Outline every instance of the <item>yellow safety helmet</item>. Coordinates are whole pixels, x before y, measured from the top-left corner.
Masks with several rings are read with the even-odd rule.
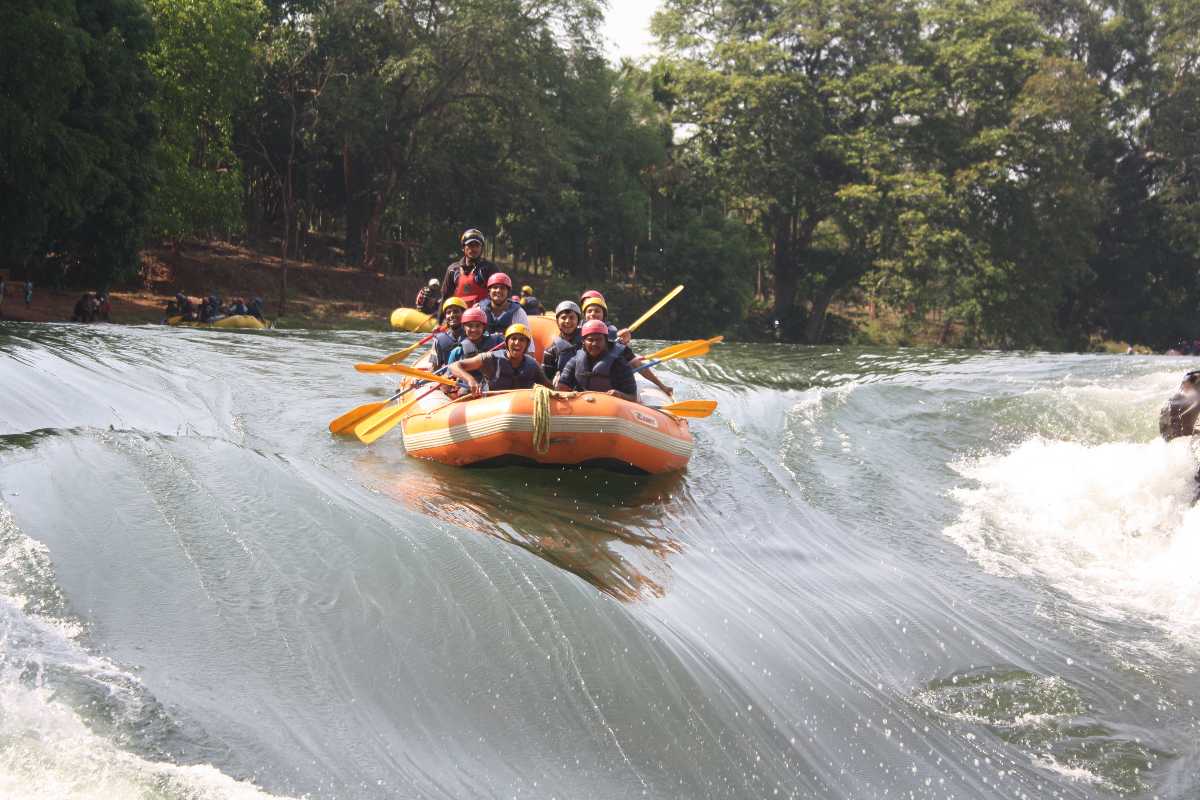
[[[608,310],[606,302],[602,298],[596,297],[590,297],[584,301],[580,310],[585,312],[589,306],[598,305],[604,309],[607,316],[607,310]]]
[[[521,289],[522,294],[527,295],[533,295],[533,288],[529,285],[523,285]]]
[[[532,341],[532,338],[530,330],[526,325],[519,323],[514,323],[507,327],[504,336],[505,340],[512,336],[517,335],[525,337],[527,340]]]
[[[451,296],[444,301],[441,308],[444,313],[447,308],[452,306],[461,308],[465,311],[468,307],[465,301],[461,297],[455,296]]]

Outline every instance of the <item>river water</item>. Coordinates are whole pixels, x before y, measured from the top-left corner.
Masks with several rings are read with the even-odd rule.
[[[351,364],[398,349],[412,337],[381,333],[243,333],[169,329],[0,324],[0,796],[7,798],[773,798],[1195,798],[1200,791],[1200,511],[1192,507],[1194,459],[1187,442],[1156,439],[1156,410],[1191,363],[1185,359],[728,345],[659,370],[681,397],[717,398],[718,413],[692,424],[697,447],[686,474],[655,478],[556,470],[456,470],[405,459],[398,429],[370,447],[328,435],[327,420],[390,391],[385,377],[355,373]]]

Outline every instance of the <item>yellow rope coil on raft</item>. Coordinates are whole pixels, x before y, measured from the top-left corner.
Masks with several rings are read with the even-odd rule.
[[[539,455],[545,455],[550,449],[551,419],[550,400],[553,393],[548,387],[539,384],[533,386],[533,446]]]

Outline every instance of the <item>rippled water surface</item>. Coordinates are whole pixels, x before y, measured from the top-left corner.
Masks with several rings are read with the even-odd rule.
[[[370,447],[328,435],[325,423],[347,409],[390,393],[388,380],[351,369],[413,340],[388,333],[243,333],[169,329],[0,324],[0,797],[548,798],[1053,798],[1134,797],[1195,798],[1200,791],[1200,511],[1193,507],[1195,459],[1188,442],[1156,440],[1156,409],[1192,363],[1186,359],[721,345],[708,357],[662,365],[678,397],[718,399],[718,413],[692,423],[697,448],[686,474],[652,478],[560,470],[458,470],[405,459],[398,429]]]

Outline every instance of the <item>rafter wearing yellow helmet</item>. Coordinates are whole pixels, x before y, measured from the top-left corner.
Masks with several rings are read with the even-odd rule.
[[[450,370],[453,375],[466,384],[470,393],[479,396],[483,391],[483,385],[473,373],[477,370],[481,373],[489,391],[530,388],[535,384],[550,386],[541,368],[528,352],[532,345],[532,336],[528,325],[514,322],[505,329],[505,349],[489,352],[451,363]]]

